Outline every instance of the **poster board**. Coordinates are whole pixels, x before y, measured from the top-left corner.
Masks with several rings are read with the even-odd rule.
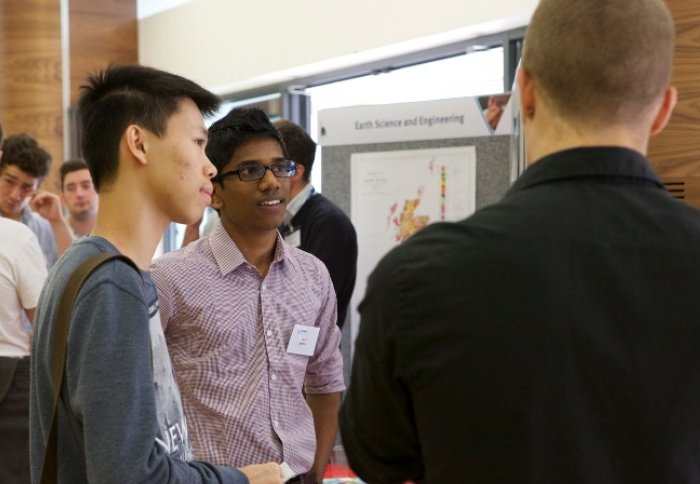
[[[349,215],[358,233],[359,256],[357,282],[343,336],[343,351],[349,354],[360,324],[357,306],[363,297],[367,278],[379,259],[392,247],[414,232],[424,222],[429,223],[439,220],[458,220],[485,206],[498,201],[510,186],[513,170],[511,158],[512,144],[512,119],[509,94],[501,99],[499,119],[495,122],[487,116],[490,96],[459,98],[434,101],[340,108],[320,111],[318,136],[323,162],[323,193]],[[436,194],[442,189],[440,166],[445,166],[445,200]],[[412,214],[406,215],[405,204],[420,199]],[[346,371],[349,372],[349,357],[346,353]],[[403,220],[405,230],[402,235],[400,227]]]

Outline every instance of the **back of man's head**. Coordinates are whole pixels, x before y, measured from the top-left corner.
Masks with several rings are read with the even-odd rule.
[[[52,162],[51,156],[47,151],[40,147],[37,141],[31,136],[25,133],[21,133],[9,136],[2,142],[2,149],[3,155],[0,161],[0,170],[7,166],[15,166],[27,174],[42,181],[47,176]]]
[[[70,173],[82,170],[89,170],[87,163],[81,159],[71,159],[65,161],[60,168],[60,181],[61,191],[65,190],[64,189],[64,183],[66,175]]]
[[[288,151],[290,159],[294,161],[299,165],[304,165],[304,171],[302,176],[305,181],[309,181],[315,158],[316,150],[316,143],[305,130],[298,125],[288,120],[280,120],[273,123],[281,134]]]
[[[527,32],[521,67],[533,75],[541,94],[545,95],[559,115],[588,124],[601,124],[605,125],[634,123],[654,106],[670,83],[675,34],[673,20],[664,0],[588,0],[582,1],[560,0],[541,0],[534,14]]]
[[[82,153],[89,167],[96,191],[113,180],[117,173],[119,161],[119,144],[122,136],[128,126],[134,124],[149,130],[159,136],[164,136],[170,117],[178,111],[180,101],[187,98],[192,100],[203,115],[211,115],[218,107],[221,101],[217,96],[191,81],[182,77],[152,68],[136,65],[113,65],[95,75],[89,76],[87,85],[82,86],[82,93],[79,103]]]
[[[224,117],[213,123],[209,129],[209,138],[206,148],[207,156],[217,169],[219,173],[229,161],[237,149],[252,139],[266,137],[274,139],[279,142],[285,157],[289,157],[286,146],[280,133],[270,121],[268,117],[262,110],[255,108],[234,108]]]

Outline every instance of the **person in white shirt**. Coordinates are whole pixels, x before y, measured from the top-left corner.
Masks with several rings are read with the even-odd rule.
[[[32,323],[40,293],[47,275],[46,265],[37,238],[29,228],[21,223],[7,218],[0,217],[0,483],[23,483],[30,482],[28,433],[29,367],[30,343],[31,335],[27,332],[22,319],[23,314]]]

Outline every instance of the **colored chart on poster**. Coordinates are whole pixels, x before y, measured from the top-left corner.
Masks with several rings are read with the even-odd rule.
[[[474,146],[454,147],[384,152],[356,153],[351,156],[351,218],[357,232],[359,249],[357,282],[352,307],[356,307],[364,295],[366,279],[381,257],[396,245],[403,242],[430,224],[439,221],[455,221],[466,217],[475,211],[476,199],[476,151]]]

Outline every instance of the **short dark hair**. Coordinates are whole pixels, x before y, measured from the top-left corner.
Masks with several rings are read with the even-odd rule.
[[[181,100],[187,98],[192,100],[204,116],[211,115],[219,106],[220,98],[192,81],[180,76],[152,68],[138,65],[111,65],[99,73],[89,76],[87,85],[83,85],[79,104],[80,130],[82,154],[89,167],[93,181],[96,190],[113,180],[117,173],[119,160],[119,142],[126,128],[131,124],[139,125],[161,137],[165,132],[169,118],[178,111]]]
[[[304,181],[309,181],[315,158],[317,144],[305,130],[300,126],[288,120],[280,120],[274,123],[274,124],[281,134],[289,153],[289,157],[298,164],[303,165],[305,169],[302,177]]]
[[[2,143],[3,156],[0,160],[0,170],[7,166],[16,166],[21,170],[31,176],[42,180],[48,175],[52,160],[51,155],[39,145],[36,139],[26,133],[22,133],[8,136]]]
[[[89,171],[89,167],[86,162],[82,159],[71,159],[65,161],[60,168],[60,184],[61,190],[63,190],[64,182],[66,175],[73,172],[87,169]]]
[[[206,148],[206,154],[219,173],[231,159],[237,148],[255,138],[268,137],[278,141],[286,158],[289,157],[286,146],[281,135],[262,110],[255,108],[234,108],[224,117],[214,123],[209,129],[209,138]],[[215,176],[214,181],[218,181]]]
[[[3,133],[4,135],[2,125],[0,122],[0,143],[2,143],[3,139]]]

